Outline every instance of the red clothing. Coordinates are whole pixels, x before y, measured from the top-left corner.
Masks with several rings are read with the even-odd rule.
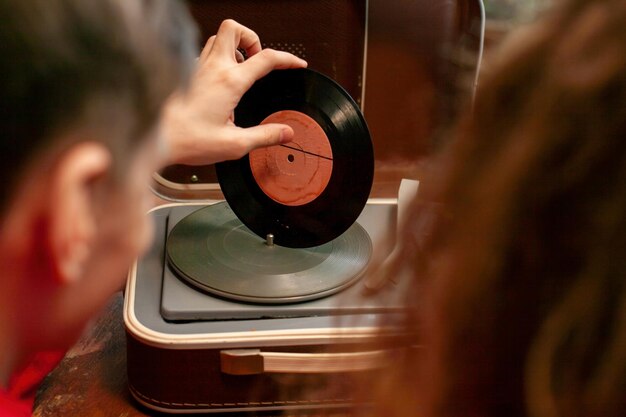
[[[26,367],[12,376],[6,389],[0,389],[0,417],[30,417],[32,414],[32,410],[36,392],[38,387],[47,374],[54,369],[63,357],[65,352],[40,352],[30,361]]]

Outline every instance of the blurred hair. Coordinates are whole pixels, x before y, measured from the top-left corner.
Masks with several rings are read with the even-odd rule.
[[[418,332],[425,348],[402,357],[377,381],[367,381],[369,397],[374,396],[381,406],[372,415],[399,416],[528,416],[539,417],[622,416],[626,405],[626,35],[626,3],[622,0],[572,0],[561,3],[542,20],[506,43],[481,80],[472,114],[460,123],[454,142],[440,159],[439,170],[426,180],[400,238],[403,252],[401,262],[411,270],[412,288],[406,301],[422,305],[407,316],[406,326]],[[425,238],[422,219],[431,211],[433,200],[443,208]]]
[[[26,164],[37,152],[41,152],[56,136],[78,127],[86,127],[100,134],[95,139],[104,139],[114,152],[114,160],[124,156],[128,147],[145,135],[154,126],[162,104],[172,91],[188,79],[196,52],[196,30],[183,4],[172,0],[0,0],[0,176],[6,181],[0,192],[0,206],[4,206]]]

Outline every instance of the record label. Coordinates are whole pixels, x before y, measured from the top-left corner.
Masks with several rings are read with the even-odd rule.
[[[301,112],[290,110],[283,110],[272,114],[263,120],[260,124],[279,123],[288,125],[294,130],[294,140],[287,144],[254,150],[249,155],[251,171],[257,184],[266,195],[276,202],[290,206],[300,206],[311,202],[321,195],[326,188],[330,180],[333,168],[332,149],[327,136],[321,126],[312,118]]]

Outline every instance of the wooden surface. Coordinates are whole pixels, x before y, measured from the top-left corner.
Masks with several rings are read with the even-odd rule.
[[[131,398],[127,388],[126,367],[125,336],[122,313],[123,299],[121,293],[117,293],[96,321],[94,325],[67,354],[61,363],[45,380],[38,394],[35,405],[34,416],[113,416],[126,417],[151,415],[144,412]]]

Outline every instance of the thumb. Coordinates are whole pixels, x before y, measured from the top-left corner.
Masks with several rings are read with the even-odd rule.
[[[258,148],[282,144],[292,141],[294,137],[294,131],[290,126],[282,124],[275,124],[270,123],[243,129],[240,132],[240,138],[247,143],[248,151]]]

